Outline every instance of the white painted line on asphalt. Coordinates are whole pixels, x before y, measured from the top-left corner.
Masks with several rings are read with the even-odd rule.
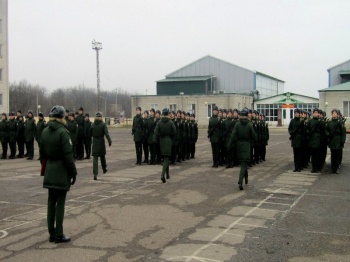
[[[330,235],[342,236],[346,237],[350,237],[350,235],[346,234],[342,234],[334,233],[324,232],[310,231],[306,231],[306,232],[315,234]]]
[[[311,196],[324,197],[328,197],[343,198],[347,199],[350,197],[348,196],[341,196],[337,195],[321,194],[313,194],[309,193],[308,195],[307,193],[307,196]]]
[[[269,227],[263,226],[250,224],[238,223],[236,225],[248,226],[249,227],[263,228],[267,228]]]
[[[0,201],[0,204],[10,204],[10,202],[4,201]]]
[[[293,200],[296,198],[282,197],[272,197],[270,198],[277,199],[284,199]]]
[[[241,237],[248,238],[252,238],[259,239],[260,237],[249,236],[247,235],[243,235],[231,233],[224,233],[227,235],[240,236]]]
[[[265,204],[272,204],[281,205],[290,206],[290,204],[281,203],[273,202],[265,202]]]
[[[0,235],[1,233],[0,238],[0,239],[5,238],[8,234],[8,232],[4,230],[0,230]]]
[[[288,210],[282,215],[281,220],[285,219],[284,218],[295,205],[303,198],[308,191],[309,190],[305,190],[305,192],[298,197],[293,203],[290,207],[289,210]]]

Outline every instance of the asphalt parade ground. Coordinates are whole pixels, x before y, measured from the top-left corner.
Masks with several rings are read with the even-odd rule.
[[[223,167],[211,168],[212,162],[210,145],[205,130],[200,130],[197,146],[196,158],[170,167],[170,178],[165,185],[160,180],[161,165],[135,165],[135,151],[130,129],[120,128],[110,128],[113,146],[107,149],[108,172],[103,175],[100,167],[97,182],[92,179],[92,160],[76,161],[78,172],[77,182],[67,194],[64,234],[72,238],[72,242],[59,244],[50,243],[46,223],[47,190],[42,188],[42,178],[39,174],[40,168],[39,162],[20,159],[0,161],[0,261],[171,261],[206,262],[229,261],[294,261],[350,261],[350,139],[349,134],[344,150],[343,165],[339,174],[330,174],[330,152],[328,152],[326,165],[322,173],[312,174],[309,169],[293,174],[292,150],[286,129],[270,129],[270,139],[267,151],[267,161],[249,169],[249,183],[241,192],[237,185],[239,167],[228,169]],[[34,158],[38,159],[38,152],[36,147]]]

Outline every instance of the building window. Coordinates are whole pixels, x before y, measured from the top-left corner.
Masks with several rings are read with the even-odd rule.
[[[212,116],[212,110],[213,112],[212,108],[217,104],[208,104],[208,109],[207,116],[208,118]]]
[[[196,104],[188,104],[188,112],[192,114],[195,114],[196,112]]]
[[[177,105],[175,104],[170,104],[169,107],[170,107],[170,111],[175,111],[176,113],[177,109]]]
[[[343,101],[343,116],[346,117],[350,117],[350,101]]]
[[[3,94],[0,94],[0,106],[3,106]]]
[[[158,104],[151,104],[151,109],[152,107],[155,111],[158,110]]]

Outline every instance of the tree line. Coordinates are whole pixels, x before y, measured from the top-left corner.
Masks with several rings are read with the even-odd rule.
[[[72,112],[77,111],[80,106],[84,108],[84,112],[94,116],[97,111],[97,92],[96,88],[90,88],[83,85],[62,88],[58,88],[53,91],[49,92],[46,88],[39,85],[34,85],[24,80],[23,81],[10,83],[10,99],[9,104],[10,108],[10,112],[16,112],[19,108],[24,115],[28,110],[32,110],[35,116],[38,112],[42,112],[47,117],[51,108],[55,105],[61,105]],[[126,118],[131,118],[131,93],[121,89],[111,91],[100,91],[100,112],[102,112],[104,116],[111,117],[117,117],[119,118],[122,113]]]

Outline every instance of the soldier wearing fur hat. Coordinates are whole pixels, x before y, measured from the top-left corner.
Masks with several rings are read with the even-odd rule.
[[[135,164],[137,165],[141,165],[142,155],[142,144],[144,131],[143,130],[143,122],[144,124],[141,114],[141,107],[137,107],[136,110],[136,114],[133,119],[132,136],[133,134],[136,152],[136,156],[137,160]]]
[[[90,131],[92,123],[89,117],[89,115],[87,112],[85,115],[84,122],[85,120],[84,127],[84,140],[85,152],[86,156],[85,159],[90,159],[91,152],[92,140],[90,135]]]
[[[147,135],[147,143],[149,148],[150,160],[148,164],[151,165],[155,165],[156,161],[156,146],[157,145],[153,144],[153,138],[155,126],[155,110],[152,108],[150,111],[150,115],[148,119],[147,118],[147,123],[145,128],[147,128],[146,137]]]
[[[146,109],[143,114],[143,139],[142,144],[144,156],[144,161],[142,163],[148,164],[149,158],[149,154],[148,139],[148,129],[147,125],[149,116],[149,113]]]
[[[170,178],[169,169],[169,159],[171,155],[171,149],[173,138],[176,134],[176,130],[175,126],[169,117],[169,109],[165,108],[162,112],[162,116],[161,120],[157,123],[154,134],[153,141],[155,143],[159,143],[162,157],[164,158],[162,171],[161,175],[161,179],[163,183],[166,183],[166,179]],[[165,177],[166,174],[166,178]]]
[[[37,125],[36,136],[35,138],[38,144],[39,149],[40,147],[40,143],[42,131],[43,131],[47,124],[43,114],[42,112],[39,112],[38,117],[39,121],[38,119]]]
[[[2,146],[2,155],[1,159],[7,159],[8,141],[9,138],[8,137],[9,124],[7,119],[7,115],[6,113],[2,113],[0,124],[0,138]]]
[[[102,114],[101,112],[97,112],[95,116],[95,118],[94,122],[91,126],[90,133],[90,137],[92,137],[92,146],[93,166],[93,170],[94,180],[97,180],[98,172],[98,158],[100,158],[100,160],[102,168],[104,174],[108,171],[107,169],[106,156],[105,158],[106,153],[105,138],[105,136],[107,140],[110,147],[112,145],[112,141],[109,134],[108,129],[106,125],[103,121],[102,118]]]
[[[308,142],[308,146],[309,146],[311,153],[312,173],[320,172],[321,170],[320,155],[320,151],[322,135],[323,129],[322,131],[322,126],[321,122],[319,118],[319,110],[320,109],[317,108],[313,109],[313,116],[308,122],[306,126],[306,134]]]
[[[15,114],[16,113],[12,112],[9,114],[9,118],[8,123],[9,124],[8,129],[8,133],[9,139],[10,155],[9,159],[15,159],[16,157],[16,141],[18,133],[18,124],[15,118]]]
[[[220,147],[221,131],[222,133],[221,126],[221,119],[218,115],[218,108],[217,106],[213,106],[213,110],[212,115],[209,120],[208,131],[208,138],[210,139],[212,151],[213,164],[212,167],[216,168],[219,166],[220,156]]]
[[[75,120],[74,113],[69,113],[67,125],[67,130],[69,131],[69,135],[72,143],[72,149],[74,157],[76,158],[76,147],[78,132],[78,125]]]
[[[33,117],[33,113],[30,109],[27,114],[27,119],[24,124],[25,131],[26,149],[27,147],[28,156],[27,160],[33,160],[34,154],[34,141],[36,134],[36,122],[34,118]]]
[[[196,147],[196,143],[198,139],[198,125],[195,119],[195,116],[194,112],[191,116],[191,120],[190,118],[192,128],[190,129],[192,130],[191,133],[190,152],[190,158],[193,159],[195,158]]]
[[[76,148],[77,160],[83,160],[84,158],[84,145],[85,127],[85,122],[83,113],[84,111],[83,107],[79,107],[77,116],[76,116],[75,120],[78,125],[77,139],[76,144]]]

